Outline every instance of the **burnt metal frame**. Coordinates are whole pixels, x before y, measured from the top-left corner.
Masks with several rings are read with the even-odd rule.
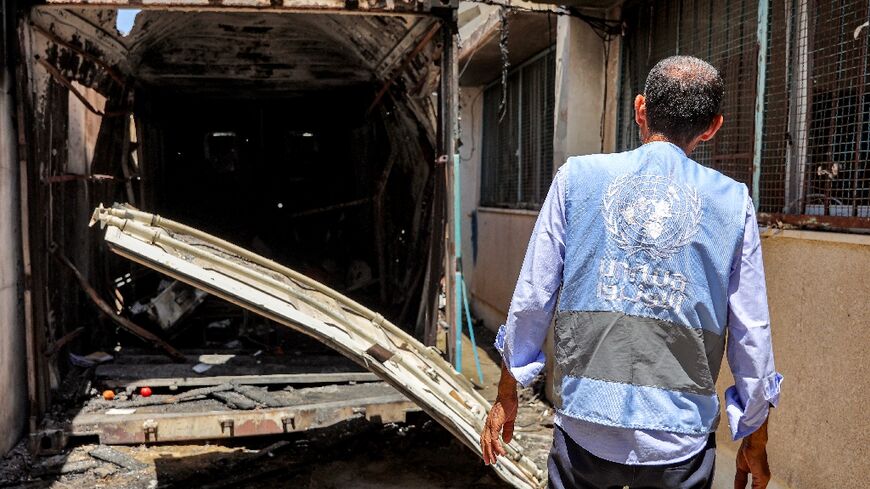
[[[326,427],[358,417],[383,423],[405,422],[407,412],[418,410],[416,406],[399,393],[390,395],[317,403],[288,407],[251,410],[213,411],[190,413],[135,413],[124,415],[97,413],[80,413],[71,420],[64,432],[69,436],[98,436],[101,444],[137,444],[153,442],[161,443],[183,441],[224,439],[238,437],[269,435],[304,431]]]
[[[381,15],[402,15],[427,13],[440,10],[455,10],[458,6],[458,0],[395,0],[388,2],[356,2],[349,0],[282,0],[278,2],[271,0],[209,0],[206,4],[200,0],[41,0],[44,5],[66,8],[72,7],[81,8],[143,9],[203,11],[244,12],[309,13],[332,13],[354,15],[376,14]]]
[[[491,405],[473,388],[469,381],[458,373],[434,349],[425,346],[378,314],[298,272],[193,228],[150,214],[123,207],[108,209],[98,207],[92,219],[106,228],[105,241],[113,252],[215,295],[316,339],[374,373],[412,400],[475,453],[480,455],[479,436]],[[525,455],[515,440],[505,446],[509,456],[500,458],[493,468],[502,479],[519,489],[542,488],[546,483],[544,472]]]
[[[27,17],[28,8],[4,10],[4,14],[16,12],[15,22],[6,25],[17,25],[16,88],[18,143],[20,174],[22,233],[21,240],[25,281],[24,310],[27,343],[29,422],[30,431],[35,432],[41,415],[45,412],[50,401],[46,361],[41,353],[45,341],[46,307],[42,287],[34,286],[46,278],[44,271],[48,255],[40,244],[44,239],[44,230],[31,224],[38,221],[39,199],[31,199],[42,194],[36,169],[38,137],[34,136],[35,101],[30,98],[32,91],[32,66],[27,67],[32,54],[27,49],[30,38],[39,27],[28,22]],[[441,49],[446,53],[441,58],[442,77],[437,120],[439,155],[454,154],[458,130],[456,118],[458,104],[456,58],[457,16],[458,0],[398,0],[375,4],[342,0],[214,0],[205,4],[200,0],[173,0],[167,1],[133,0],[42,0],[32,3],[41,9],[62,10],[70,8],[122,8],[187,11],[253,12],[392,16],[397,15],[434,19],[442,23]],[[439,322],[438,298],[443,274],[448,283],[453,280],[452,237],[447,231],[447,203],[453,200],[446,173],[437,163],[432,165],[435,173],[431,230],[438,238],[430,240],[429,256],[422,267],[426,277],[422,293],[421,317],[425,327],[424,343],[434,345]],[[449,308],[455,307],[456,300],[452,287],[445,287]],[[448,315],[447,323],[452,323],[452,315]]]

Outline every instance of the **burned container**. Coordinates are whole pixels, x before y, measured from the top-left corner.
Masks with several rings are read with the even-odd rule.
[[[101,388],[115,389],[120,398],[136,396],[142,386],[155,390],[147,405],[185,388],[227,405],[269,407],[269,401],[254,390],[220,385],[221,372],[248,386],[305,383],[320,386],[310,375],[350,383],[376,380],[357,366],[348,367],[322,346],[239,307],[109,253],[99,234],[85,231],[93,207],[114,202],[182,221],[291,267],[372,308],[414,337],[432,345],[438,325],[439,294],[443,290],[452,305],[447,236],[449,158],[455,151],[455,2],[422,0],[360,3],[328,0],[104,1],[7,2],[3,9],[16,68],[14,89],[21,185],[25,317],[31,433],[39,433],[48,404],[66,396],[76,402],[75,383],[66,381],[70,367],[96,369]],[[403,417],[408,401],[389,396],[398,413],[388,419]],[[317,371],[283,371],[288,365]],[[219,358],[203,361],[203,354],[216,352]],[[54,441],[36,440],[49,450]]]

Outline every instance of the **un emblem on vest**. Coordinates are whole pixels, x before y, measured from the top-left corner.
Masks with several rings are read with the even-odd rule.
[[[605,226],[614,243],[629,256],[639,253],[645,253],[651,258],[666,259],[690,242],[699,229],[702,213],[700,196],[695,188],[675,181],[667,176],[647,174],[625,174],[614,179],[606,189],[602,203]]]

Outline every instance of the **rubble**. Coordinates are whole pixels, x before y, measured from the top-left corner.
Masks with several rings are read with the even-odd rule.
[[[245,410],[254,409],[260,405],[245,396],[235,392],[215,392],[212,396],[228,405],[227,406],[232,409],[241,409]]]
[[[130,307],[131,312],[135,314],[144,313],[164,330],[170,330],[180,321],[200,305],[205,300],[207,293],[178,281],[174,281],[159,289],[158,294],[146,302],[137,302]]]
[[[244,444],[231,446],[216,443],[193,445],[186,444],[115,447],[110,448],[142,465],[133,470],[93,457],[93,452],[102,447],[93,445],[76,446],[67,450],[62,457],[77,461],[90,459],[92,468],[76,473],[37,475],[28,469],[8,481],[5,486],[30,488],[35,487],[58,489],[80,487],[123,489],[219,488],[252,489],[272,486],[305,489],[322,489],[328,487],[355,489],[387,488],[394,489],[413,487],[417,489],[508,489],[509,485],[501,481],[468,449],[456,441],[452,435],[426,416],[420,415],[406,423],[382,425],[357,419],[328,428],[287,436],[280,439],[248,439]]]
[[[122,468],[130,470],[140,470],[145,469],[147,465],[115,449],[108,446],[99,446],[88,452],[91,457],[107,462],[109,462]]]

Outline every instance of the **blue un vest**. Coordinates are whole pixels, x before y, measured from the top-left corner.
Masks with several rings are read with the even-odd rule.
[[[567,163],[565,207],[567,230],[563,284],[556,320],[555,364],[559,411],[564,415],[611,426],[692,434],[710,433],[718,422],[719,404],[714,387],[724,350],[729,278],[734,257],[742,248],[746,209],[750,203],[746,186],[689,159],[676,145],[655,141],[630,152],[569,158]]]

